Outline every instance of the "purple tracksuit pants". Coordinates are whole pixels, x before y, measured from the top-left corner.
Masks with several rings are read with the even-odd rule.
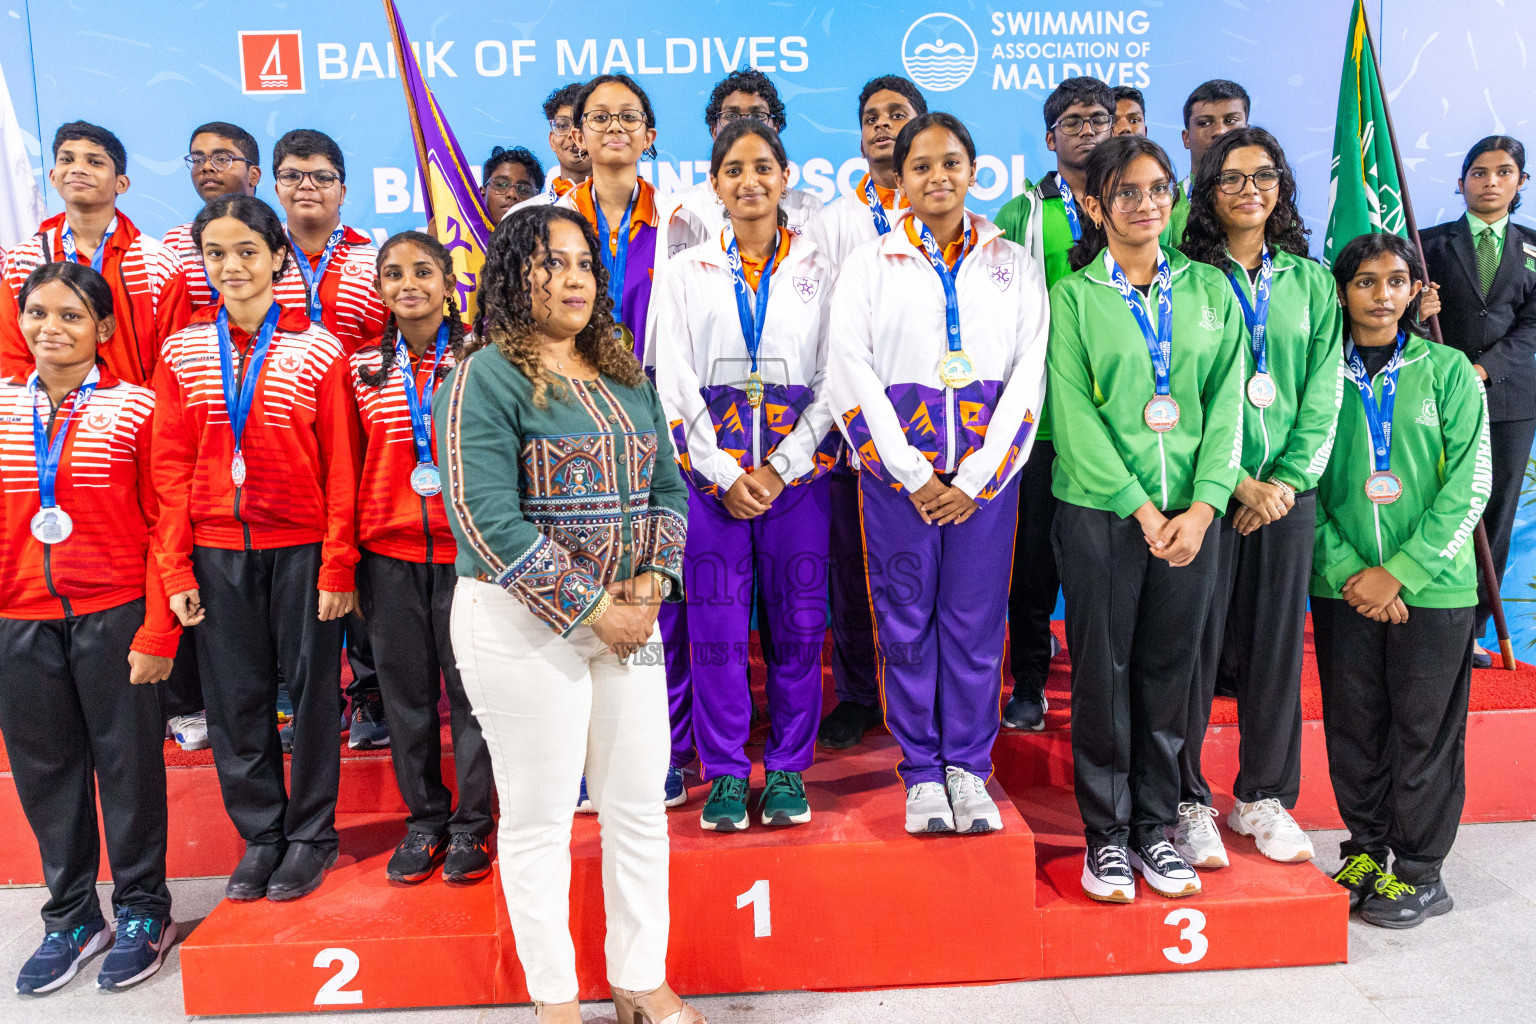
[[[748,779],[752,766],[744,750],[750,733],[752,702],[748,683],[747,662],[755,575],[767,624],[765,650],[770,727],[764,758],[765,769],[800,772],[810,767],[822,702],[821,656],[826,629],[828,536],[828,480],[825,476],[783,491],[768,512],[752,520],[735,520],[717,497],[699,494],[690,481],[689,526],[684,565],[687,597],[687,628],[691,640],[692,726],[704,779],[727,775]]]
[[[897,768],[905,786],[945,780],[945,767],[956,766],[985,779],[992,773],[991,751],[999,729],[999,712],[1007,605],[1017,513],[1017,478],[964,523],[942,526],[925,524],[906,493],[866,473],[860,475],[860,500],[886,725],[902,747],[903,759]]]

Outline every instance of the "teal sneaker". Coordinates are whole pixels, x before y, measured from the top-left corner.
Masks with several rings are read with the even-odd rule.
[[[806,796],[801,772],[767,771],[766,784],[759,801],[759,809],[762,823],[766,826],[778,826],[802,824],[811,821],[811,812]]]
[[[746,779],[730,776],[719,776],[713,780],[708,798],[701,814],[701,827],[705,830],[721,832],[732,832],[745,830],[750,825],[747,804],[749,785]]]

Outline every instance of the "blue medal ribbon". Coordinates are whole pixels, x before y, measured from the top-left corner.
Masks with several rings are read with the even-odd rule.
[[[72,394],[72,401],[63,421],[58,426],[50,444],[45,424],[37,409],[36,394],[40,390],[38,373],[34,370],[28,381],[28,389],[32,401],[33,435],[41,508],[46,509],[56,508],[56,481],[68,432],[74,420],[78,418],[99,384],[99,370],[93,367],[82,384]],[[65,402],[70,401],[70,396],[66,396]]]
[[[1394,354],[1383,371],[1385,376],[1380,404],[1375,399],[1372,378],[1352,341],[1346,342],[1346,360],[1361,397],[1372,445],[1375,469],[1378,473],[1390,471],[1391,436],[1398,374],[1402,364],[1402,355],[1407,337],[1401,330],[1397,336]]]
[[[1081,240],[1082,231],[1080,215],[1071,188],[1064,178],[1058,175],[1057,182],[1074,242]]]
[[[956,280],[962,264],[970,248],[972,233],[970,221],[966,217],[961,252],[953,269],[948,268],[943,258],[942,251],[928,226],[919,221],[922,250],[940,279],[945,294],[946,338],[949,352],[958,352],[962,351],[962,344]]]
[[[274,301],[267,312],[257,337],[253,340],[251,352],[242,379],[236,381],[236,369],[238,358],[230,333],[227,309],[221,306],[216,319],[218,335],[223,396],[233,435],[235,456],[240,457],[243,434],[254,399],[258,381],[274,335],[281,310],[281,306]]]
[[[1256,372],[1262,374],[1267,373],[1266,341],[1267,319],[1270,304],[1273,270],[1271,253],[1266,245],[1263,251],[1261,271],[1255,289],[1255,303],[1250,303],[1236,274],[1229,270],[1227,276],[1240,304],[1245,322],[1250,333],[1250,343],[1256,366]]]
[[[92,269],[99,274],[103,270],[105,254],[110,240],[119,224],[115,215],[103,235],[89,263]],[[80,259],[71,226],[66,221],[61,237],[61,244],[66,260],[73,262],[85,262]]]
[[[751,363],[751,373],[758,373],[758,353],[765,325],[771,277],[777,253],[777,244],[771,247],[756,290],[755,313],[750,292],[745,280],[745,271],[734,232],[728,230],[729,237],[726,253],[736,295],[738,315]]]
[[[639,193],[638,185],[624,214],[616,245],[616,251],[611,253],[609,226],[594,187],[592,197],[597,222],[596,226],[600,244],[600,257],[608,273],[608,294],[613,303],[615,322],[624,323],[623,296],[627,266],[627,257],[633,213]]]
[[[412,370],[407,343],[403,336],[398,338],[396,348],[396,362],[401,374],[407,408],[409,413],[418,464],[434,464],[434,455],[431,440],[431,430],[433,395],[430,376],[424,393],[417,390],[417,373]],[[449,336],[449,324],[445,321],[437,332],[432,368],[433,376],[443,357]]]
[[[1157,272],[1159,322],[1155,332],[1147,311],[1123,270],[1106,250],[1112,281],[1121,293],[1144,336],[1154,370],[1156,394],[1162,396],[1170,395],[1171,338],[1172,330],[1171,271],[1166,255],[1160,254]]]
[[[317,268],[312,268],[309,262],[308,256],[288,232],[297,264],[306,287],[309,319],[313,323],[320,323],[322,319],[322,307],[320,295],[320,286],[337,247],[344,239],[344,229],[340,226],[330,235]]]
[[[882,236],[890,232],[891,226],[877,188],[871,175],[866,175],[864,186],[864,193],[867,204],[871,210],[871,214],[877,235]]]

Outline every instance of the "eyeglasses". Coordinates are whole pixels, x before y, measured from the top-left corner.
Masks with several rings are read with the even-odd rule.
[[[246,158],[225,152],[217,152],[211,155],[191,154],[184,157],[184,162],[194,171],[198,170],[206,164],[210,164],[217,170],[221,172],[229,170],[234,163],[239,162],[249,165],[253,162]]]
[[[525,180],[516,181],[504,176],[498,176],[489,180],[486,186],[488,190],[499,195],[503,195],[510,191],[515,192],[518,197],[525,199],[530,198],[536,194],[538,190],[529,182]]]
[[[585,113],[582,118],[583,124],[587,127],[599,132],[606,131],[611,123],[616,120],[622,129],[627,132],[634,132],[646,126],[646,116],[642,111],[634,109],[626,109],[614,114],[604,111],[594,111]]]
[[[1281,178],[1280,170],[1273,168],[1263,168],[1251,174],[1234,171],[1222,171],[1215,179],[1216,186],[1223,194],[1236,195],[1245,190],[1247,182],[1251,180],[1257,189],[1269,192],[1277,187]]]
[[[1144,197],[1150,196],[1154,207],[1166,207],[1171,205],[1174,199],[1175,189],[1173,184],[1165,181],[1154,185],[1145,192],[1137,186],[1123,186],[1112,195],[1115,211],[1125,214],[1135,212],[1141,205]]]
[[[571,131],[575,123],[572,118],[563,116],[550,119],[548,123],[551,131],[556,134],[566,134]]]
[[[743,119],[752,119],[770,126],[775,126],[774,118],[769,111],[751,111],[747,112],[723,111],[717,117],[717,124],[722,127]]]
[[[275,177],[278,182],[290,188],[298,188],[307,177],[316,189],[323,190],[330,188],[341,180],[339,175],[332,171],[325,170],[303,171],[291,168],[276,172]]]
[[[1085,127],[1091,127],[1093,134],[1097,135],[1107,132],[1113,124],[1112,116],[1105,114],[1088,116],[1070,115],[1060,118],[1052,127],[1052,131],[1058,131],[1069,136],[1076,136],[1082,133]]]

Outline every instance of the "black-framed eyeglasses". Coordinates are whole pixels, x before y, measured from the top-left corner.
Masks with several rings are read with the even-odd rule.
[[[1052,131],[1059,131],[1063,134],[1070,136],[1076,136],[1082,133],[1085,128],[1091,128],[1093,134],[1098,135],[1109,131],[1113,123],[1113,116],[1106,114],[1086,116],[1070,115],[1060,118],[1052,126]]]
[[[197,154],[188,154],[183,158],[188,167],[195,171],[200,169],[206,164],[210,164],[217,170],[221,172],[229,170],[231,166],[237,162],[249,165],[253,163],[249,159],[226,152],[220,151],[211,155]]]
[[[551,118],[548,122],[551,132],[558,134],[566,134],[570,132],[575,125],[574,119],[564,116]]]
[[[490,179],[485,185],[490,192],[500,195],[504,195],[510,191],[515,193],[520,199],[532,198],[538,191],[531,182],[524,180],[514,180],[505,176],[498,176]]]
[[[275,172],[276,181],[288,187],[298,188],[306,177],[317,189],[324,190],[336,184],[341,180],[340,175],[335,172],[326,170],[303,171],[290,168]]]
[[[1172,204],[1176,188],[1172,183],[1164,181],[1154,185],[1148,190],[1144,191],[1136,186],[1124,186],[1113,193],[1113,205],[1118,213],[1129,214],[1140,208],[1144,197],[1150,196],[1154,207],[1166,207]]]
[[[646,126],[646,117],[642,111],[634,109],[626,109],[614,114],[604,111],[592,111],[583,114],[582,120],[584,125],[596,131],[606,131],[615,120],[625,132],[634,132]]]
[[[743,119],[749,118],[760,122],[771,127],[776,127],[774,119],[770,112],[753,110],[748,112],[728,111],[722,111],[717,117],[717,124],[722,127]]]
[[[1280,184],[1281,172],[1275,168],[1263,168],[1251,174],[1235,171],[1222,171],[1215,179],[1216,186],[1223,194],[1236,195],[1245,190],[1247,182],[1251,180],[1257,189],[1267,192],[1274,189]]]

